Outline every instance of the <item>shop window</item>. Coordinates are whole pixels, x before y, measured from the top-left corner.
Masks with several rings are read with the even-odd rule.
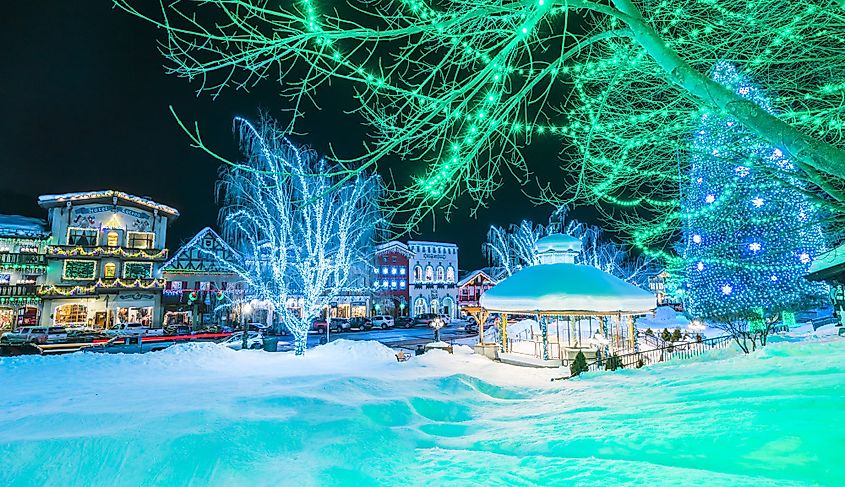
[[[88,311],[86,306],[78,304],[67,304],[56,307],[54,315],[54,320],[57,325],[70,325],[77,324],[82,325],[86,324]]]
[[[425,299],[420,297],[415,300],[414,305],[414,310],[415,316],[427,313],[427,307]]]
[[[149,232],[127,232],[128,242],[128,247],[138,249],[152,249],[154,245],[154,234]]]
[[[107,234],[107,241],[106,243],[108,247],[117,247],[118,245],[118,233],[115,231],[109,231]]]
[[[169,283],[171,291],[172,290],[177,291],[181,291],[183,288],[183,282],[181,281],[173,281]]]
[[[104,264],[104,275],[103,273],[104,278],[115,278],[116,276],[116,264],[111,262]]]
[[[97,229],[89,229],[72,227],[68,229],[67,245],[86,246],[96,246],[97,234]]]

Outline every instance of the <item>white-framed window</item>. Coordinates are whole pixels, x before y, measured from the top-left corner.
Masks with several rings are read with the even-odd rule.
[[[97,246],[97,230],[91,228],[69,227],[67,235],[67,245],[86,246]]]
[[[433,281],[434,277],[434,274],[433,269],[431,265],[427,265],[425,271],[425,280],[428,281]]]
[[[414,312],[415,316],[427,313],[428,309],[426,301],[424,297],[418,297],[414,303]]]
[[[403,276],[406,275],[406,270],[403,266],[402,268],[399,268],[399,274]]]
[[[91,260],[83,260],[69,259],[64,261],[62,278],[65,280],[91,280],[96,279],[97,265],[97,261]]]
[[[422,280],[422,269],[419,265],[414,268],[414,275],[415,281],[417,281],[418,282]]]
[[[438,266],[437,269],[436,279],[439,283],[440,282],[444,281],[445,276],[444,273],[444,269],[442,266]]]
[[[430,309],[431,309],[431,313],[439,314],[440,313],[439,300],[435,298],[431,300]]]
[[[109,247],[117,247],[119,244],[119,236],[117,232],[112,230],[112,231],[107,232],[106,237],[106,245]]]
[[[455,282],[455,273],[454,269],[451,265],[447,268],[446,273],[446,281],[449,282]]]
[[[151,232],[143,232],[129,231],[127,234],[127,247],[138,249],[153,249],[155,242],[155,234]]]
[[[152,278],[152,262],[125,262],[123,266],[123,277],[127,279],[148,279]]]
[[[116,264],[112,262],[104,263],[103,270],[103,277],[111,279],[116,277],[117,269]]]

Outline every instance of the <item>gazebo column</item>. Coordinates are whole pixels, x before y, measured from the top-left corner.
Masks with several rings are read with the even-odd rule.
[[[542,354],[542,358],[545,360],[549,360],[548,342],[547,319],[545,315],[539,315],[539,321],[542,337],[542,345],[543,349]]]
[[[580,347],[580,330],[576,328],[578,322],[577,317],[573,316],[569,316],[568,319],[570,337],[569,338],[569,346],[573,347]]]
[[[637,332],[633,315],[628,315],[626,316],[629,333],[629,337],[631,349],[635,352],[639,352],[638,347],[637,336]]]
[[[501,342],[503,352],[508,352],[507,341],[507,314],[502,312],[500,321],[501,331]]]
[[[599,324],[599,330],[601,334],[605,340],[603,347],[603,359],[607,359],[610,355],[609,351],[611,342],[608,331],[607,320],[607,316],[598,316]]]

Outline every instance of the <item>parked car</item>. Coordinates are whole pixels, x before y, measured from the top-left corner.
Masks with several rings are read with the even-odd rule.
[[[394,317],[387,315],[377,315],[372,318],[372,323],[374,328],[378,328],[385,329],[390,328],[394,326]]]
[[[450,316],[445,314],[441,314],[440,317],[443,321],[446,326],[450,325],[452,321]]]
[[[348,319],[335,317],[330,320],[329,324],[329,328],[333,333],[338,333],[351,330],[351,326]]]
[[[464,327],[464,331],[469,334],[476,334],[479,332],[479,328],[478,323],[474,320],[470,321],[467,321],[467,323]]]
[[[414,326],[430,326],[431,322],[436,319],[440,317],[438,314],[430,313],[426,313],[418,315],[414,318]]]
[[[106,330],[105,334],[110,337],[119,336],[163,336],[165,331],[161,328],[150,328],[138,322],[125,322],[116,324],[113,328]]]
[[[22,327],[15,331],[3,333],[0,337],[0,343],[12,345],[30,344],[38,344],[61,343],[66,341],[68,337],[66,328],[58,326],[49,327],[47,326],[34,326],[30,327]]]
[[[220,342],[220,344],[229,348],[236,350],[242,349],[243,343],[243,331],[234,333],[224,341]],[[249,331],[247,335],[247,349],[261,349],[263,346],[263,336],[261,333],[253,331]]]
[[[320,318],[316,318],[312,320],[311,325],[309,329],[309,332],[313,331],[319,333],[326,333],[327,325],[326,321]]]
[[[161,351],[175,344],[175,340],[165,340],[150,342],[144,342],[142,335],[132,335],[130,336],[116,336],[107,342],[95,344],[82,349],[83,352],[94,353],[141,353]]]
[[[412,318],[405,316],[401,316],[403,317],[397,317],[395,320],[395,326],[397,327],[410,328],[414,326],[414,321]]]
[[[371,320],[367,318],[363,317],[352,317],[349,321],[350,328],[355,329],[362,331],[367,331],[373,329],[373,324]]]

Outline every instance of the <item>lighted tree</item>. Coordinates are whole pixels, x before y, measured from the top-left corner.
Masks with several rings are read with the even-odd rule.
[[[713,321],[741,334],[758,331],[748,328],[757,320],[759,328],[767,328],[779,314],[812,307],[827,297],[825,285],[804,280],[811,261],[826,248],[819,206],[802,191],[804,182],[793,179],[798,170],[781,150],[762,140],[729,116],[703,114],[694,137],[690,171],[684,186],[683,202],[684,230],[683,234],[686,284],[686,308],[692,316]],[[770,98],[762,88],[750,82],[731,63],[719,62],[713,73],[713,79],[769,112],[773,110]],[[771,178],[772,171],[782,175],[778,178]]]
[[[372,134],[355,170],[399,158],[423,161],[417,178],[393,194],[414,221],[436,207],[451,209],[458,194],[467,193],[481,204],[500,185],[503,172],[511,172],[528,182],[531,168],[524,149],[538,136],[561,139],[563,178],[541,192],[539,198],[558,204],[568,202],[600,204],[616,224],[633,235],[634,244],[663,257],[669,237],[681,227],[679,179],[686,172],[692,132],[703,113],[728,114],[760,139],[777,148],[801,170],[789,176],[807,182],[809,190],[823,193],[822,201],[833,214],[845,214],[843,131],[845,110],[845,36],[840,35],[845,18],[838,0],[605,0],[445,1],[428,3],[422,0],[352,2],[348,5],[308,0],[277,4],[245,0],[211,0],[203,2],[161,2],[158,12],[139,11],[132,0],[116,0],[116,5],[161,27],[167,38],[161,43],[174,73],[203,82],[201,88],[216,93],[229,87],[245,88],[266,79],[280,80],[290,101],[291,125],[320,97],[320,88],[332,80],[344,80],[357,86],[358,113],[372,125]],[[710,78],[712,65],[722,59],[737,62],[747,74],[777,94],[781,109],[769,112]],[[783,176],[774,167],[771,177]]]
[[[590,265],[616,276],[626,281],[647,289],[648,277],[657,273],[656,263],[654,259],[644,255],[633,256],[621,245],[604,239],[602,229],[596,226],[586,224],[575,219],[566,220],[568,209],[562,206],[550,216],[548,225],[536,224],[526,219],[517,225],[511,225],[507,228],[492,226],[488,232],[487,240],[482,246],[482,250],[492,265],[508,276],[524,267],[539,263],[536,244],[540,238],[555,233],[562,233],[580,239],[582,243],[581,253],[576,257],[576,262],[583,265]]]
[[[381,219],[378,205],[380,182],[379,177],[361,172],[350,178],[328,175],[337,171],[313,151],[295,146],[285,137],[272,120],[264,119],[257,127],[242,119],[235,119],[240,128],[241,146],[246,161],[222,167],[218,185],[221,207],[220,222],[224,236],[240,253],[240,261],[220,260],[245,280],[249,298],[270,302],[294,337],[296,354],[304,354],[310,322],[341,294],[367,290],[366,273],[373,233]],[[289,299],[293,299],[296,308],[289,308]]]

